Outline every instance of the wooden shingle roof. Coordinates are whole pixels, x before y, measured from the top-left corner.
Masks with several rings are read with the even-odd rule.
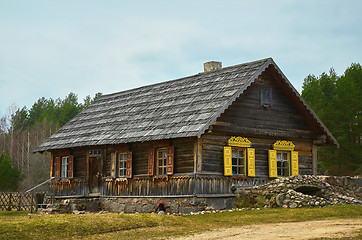
[[[41,152],[47,150],[68,148],[84,146],[90,146],[136,142],[186,137],[200,137],[205,131],[237,97],[239,97],[250,84],[255,81],[268,66],[273,65],[279,69],[271,58],[224,68],[216,71],[200,73],[192,76],[107,95],[104,95],[76,116],[38,147],[34,152]],[[311,109],[306,105],[311,114],[325,131],[330,134]],[[300,99],[305,103],[286,78],[285,79]]]

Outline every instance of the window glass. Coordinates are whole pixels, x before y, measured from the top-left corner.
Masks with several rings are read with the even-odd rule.
[[[101,150],[90,150],[89,153],[90,156],[100,156],[101,154]]]
[[[68,177],[68,157],[62,157],[62,170],[61,177],[66,178]]]
[[[280,151],[278,151],[277,154],[277,172],[278,176],[289,176],[289,166],[290,152]]]
[[[167,149],[159,149],[157,152],[157,174],[160,175],[164,175],[166,174],[167,160]]]
[[[245,170],[244,166],[245,160],[245,149],[232,148],[232,174],[235,175],[245,175]]]
[[[261,91],[261,104],[264,105],[271,105],[271,89],[267,88],[262,88]]]
[[[126,176],[126,170],[127,154],[125,153],[120,153],[119,156],[119,176],[124,177]]]

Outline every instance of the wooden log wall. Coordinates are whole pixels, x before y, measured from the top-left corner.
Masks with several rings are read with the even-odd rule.
[[[232,194],[232,186],[255,186],[265,184],[267,180],[260,178],[236,177],[231,177],[203,175],[191,176],[193,175],[184,175],[182,176],[145,177],[135,177],[131,179],[121,178],[103,178],[101,195],[106,196],[169,196],[192,195],[225,194]],[[87,196],[89,192],[89,188],[84,179],[65,179],[54,181],[50,184],[49,196]]]
[[[88,194],[89,193],[89,189],[87,184],[86,183],[85,179],[74,178],[72,179],[64,179],[60,180],[52,181],[49,186],[49,195],[52,196],[52,195],[57,196],[84,196]]]
[[[77,148],[72,151],[72,153],[74,157],[74,163],[73,161],[74,166],[73,171],[73,176],[77,178],[86,178],[87,174],[86,169],[87,171],[86,160],[86,155],[87,151],[83,148]]]
[[[263,75],[263,77],[257,80],[219,117],[213,126],[213,130],[225,132],[241,132],[245,134],[266,136],[311,139],[316,137],[310,127],[306,122],[304,117],[297,108],[285,94],[282,88],[275,83],[269,75]],[[260,93],[261,89],[271,89],[271,106],[267,107],[262,106],[260,100]]]
[[[167,144],[174,147],[174,174],[183,173],[192,173],[194,170],[194,144],[197,138],[181,138],[179,139],[174,139],[167,142]],[[149,150],[153,148],[157,148],[158,143],[156,141],[152,142],[147,142],[128,144],[128,151],[132,151],[132,167],[133,171],[132,176],[138,176],[147,175],[148,171],[148,160]],[[105,172],[103,176],[111,176],[110,166],[111,162],[111,154],[115,152],[118,147],[117,145],[107,147],[106,159],[104,163]],[[162,147],[162,143],[160,146]]]
[[[87,175],[86,156],[87,152],[86,148],[76,148],[74,149],[67,149],[58,151],[54,151],[52,155],[53,155],[53,159],[52,163],[50,164],[53,164],[52,168],[52,176],[54,176],[55,172],[55,167],[54,165],[55,163],[54,158],[59,157],[73,155],[73,176],[76,178],[83,178],[85,179]]]
[[[147,175],[148,171],[148,160],[149,150],[154,147],[153,146],[152,142],[146,142],[142,143],[133,143],[131,147],[132,155],[132,162],[133,174],[134,176],[141,175]]]
[[[102,195],[107,196],[165,196],[188,195],[228,194],[232,194],[232,186],[254,186],[267,183],[265,179],[257,178],[233,178],[221,176],[199,175],[195,176],[185,175],[183,176],[159,177],[150,178],[146,177],[137,177],[130,179],[104,179],[104,185]]]
[[[173,144],[175,150],[174,161],[174,174],[190,173],[194,172],[194,145],[197,140],[196,138],[182,138],[180,139],[176,139],[172,140],[172,144]]]
[[[296,146],[295,151],[299,152],[299,174],[312,174],[312,142],[316,137],[304,117],[285,94],[282,87],[278,85],[271,75],[264,74],[257,80],[217,119],[206,134],[202,138],[202,172],[208,172],[218,174],[223,174],[223,147],[227,145],[227,140],[232,136],[238,136],[247,137],[252,142],[251,147],[255,149],[255,157],[256,175],[260,177],[268,177],[268,150],[272,149],[272,144],[279,140],[291,140]],[[260,93],[261,89],[271,89],[271,106],[266,107],[261,105],[260,98]]]
[[[255,148],[255,157],[256,177],[269,178],[268,158],[268,150],[273,149],[273,145],[277,140],[281,140],[283,139],[264,138],[252,136],[244,135],[240,133],[236,133],[233,135],[229,135],[229,133],[207,133],[202,138],[202,171],[215,174],[223,175],[224,173],[223,146],[227,146],[227,140],[232,136],[238,136],[247,137],[251,142],[251,148]],[[301,139],[303,140],[292,140],[295,145],[295,151],[298,151],[299,157],[299,174],[312,174],[312,142],[307,140]]]
[[[104,179],[103,195],[108,196],[152,196],[175,195],[186,195],[193,194],[195,181],[193,181],[193,178],[188,176],[170,177],[165,176],[163,177],[156,177],[152,178],[146,177],[137,177],[130,179]]]

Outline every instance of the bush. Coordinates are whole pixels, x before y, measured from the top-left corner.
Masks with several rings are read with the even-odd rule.
[[[21,174],[20,170],[17,169],[13,164],[10,155],[3,152],[0,157],[0,191],[16,191],[17,189],[18,184],[20,180]]]

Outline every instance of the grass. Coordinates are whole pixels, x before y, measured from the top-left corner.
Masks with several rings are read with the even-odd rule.
[[[113,239],[140,239],[165,238],[184,235],[218,228],[256,224],[288,222],[331,219],[354,218],[360,218],[362,215],[362,206],[341,205],[332,207],[318,208],[286,209],[272,209],[248,211],[240,211],[200,215],[174,216],[150,214],[115,214],[117,213],[103,214],[67,215],[66,214],[56,215],[30,215],[26,212],[0,212],[0,239]]]

